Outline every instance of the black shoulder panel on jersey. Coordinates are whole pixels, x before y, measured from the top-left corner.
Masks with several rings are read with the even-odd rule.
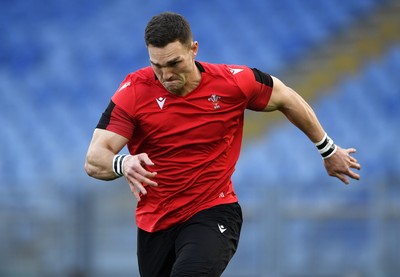
[[[273,80],[271,76],[271,75],[268,74],[261,71],[256,68],[251,68],[255,77],[256,81],[262,84],[269,86],[269,87],[273,87]]]
[[[114,104],[111,100],[109,104],[109,105],[103,113],[98,123],[96,128],[102,129],[106,129],[108,126],[110,122],[111,118],[111,114],[115,106],[115,102]]]
[[[195,61],[196,68],[197,67],[200,71],[201,72],[205,72],[205,70],[202,64],[201,66],[201,63],[196,61]]]

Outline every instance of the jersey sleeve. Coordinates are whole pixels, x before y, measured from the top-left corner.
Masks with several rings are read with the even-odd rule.
[[[134,130],[135,125],[134,120],[134,114],[133,110],[135,105],[133,89],[129,80],[130,79],[125,79],[120,86],[112,98],[108,106],[102,115],[100,119],[96,128],[103,129],[114,132],[129,139],[131,138]]]
[[[248,99],[247,106],[246,108],[252,110],[256,111],[260,111],[264,110],[268,103],[272,93],[273,85],[273,81],[272,77],[268,74],[261,71],[255,68],[243,67],[243,74],[235,74],[236,79],[239,86]]]

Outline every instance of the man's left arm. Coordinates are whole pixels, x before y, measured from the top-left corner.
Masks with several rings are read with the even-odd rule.
[[[314,111],[302,97],[292,89],[288,87],[276,77],[273,77],[273,88],[271,97],[268,104],[264,110],[267,112],[279,110],[281,112],[310,139],[313,143],[317,145],[322,155],[327,154],[328,157],[324,157],[324,164],[328,174],[338,178],[346,184],[350,184],[348,177],[358,180],[360,179],[360,175],[353,171],[352,169],[360,170],[360,165],[357,160],[350,155],[356,152],[356,149],[352,148],[345,149],[333,144],[333,141],[327,136]]]

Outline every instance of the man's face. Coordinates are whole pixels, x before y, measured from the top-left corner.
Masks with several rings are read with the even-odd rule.
[[[188,81],[195,73],[195,66],[194,59],[197,52],[198,46],[197,42],[193,42],[190,48],[186,45],[181,44],[178,40],[169,44],[162,48],[160,48],[149,45],[148,49],[151,65],[158,79],[169,92],[179,95],[185,94],[188,87]]]

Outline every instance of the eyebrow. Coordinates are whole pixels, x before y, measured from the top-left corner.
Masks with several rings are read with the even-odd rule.
[[[173,58],[173,59],[168,61],[163,65],[160,64],[152,61],[151,59],[150,62],[150,63],[157,67],[167,67],[172,65],[176,63],[181,61],[182,60],[181,57],[175,57],[177,58]]]

